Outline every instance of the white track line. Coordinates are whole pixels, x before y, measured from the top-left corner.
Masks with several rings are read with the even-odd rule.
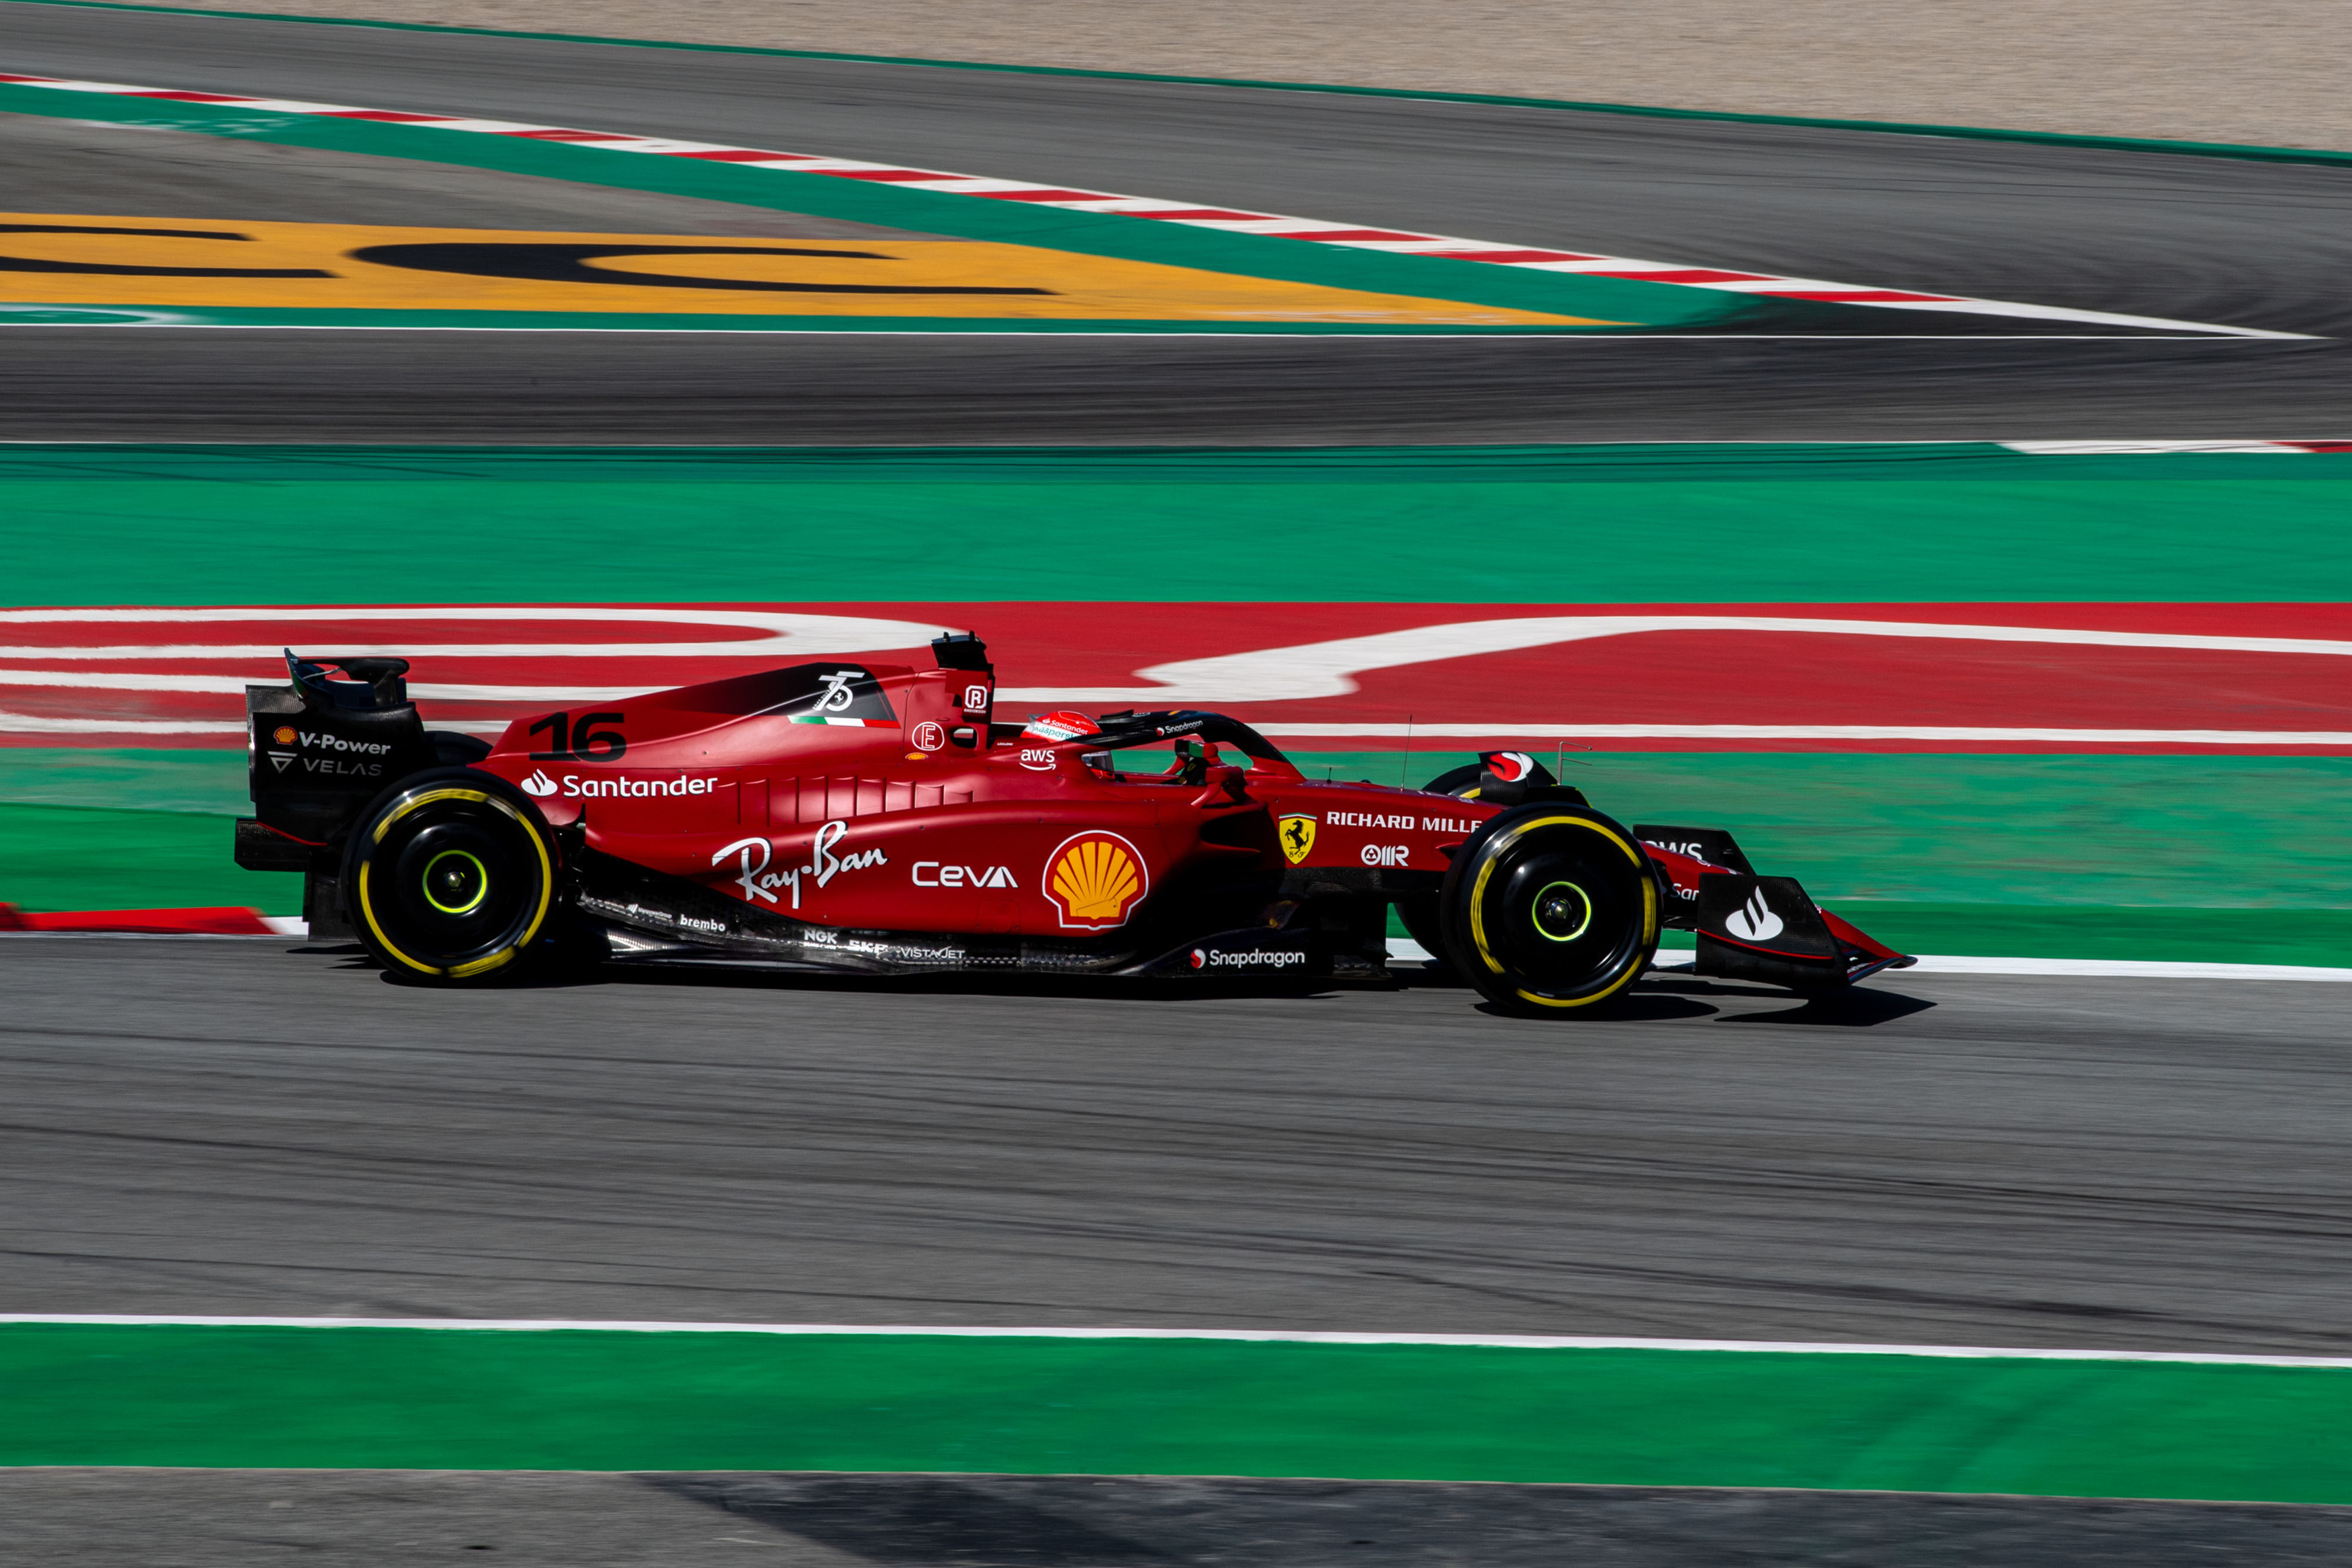
[[[2248,981],[2352,982],[2352,968],[2248,964],[2130,960],[2099,960],[1932,955],[1919,956],[1908,974],[1926,973],[2091,977],[2189,978]],[[253,940],[258,937],[223,938],[219,934],[40,931],[0,934],[5,936],[106,936],[128,939],[171,940],[189,938]],[[1386,946],[1391,961],[1431,962],[1433,956],[1410,939],[1389,938]],[[308,922],[299,917],[261,916],[274,936],[300,938],[308,936]],[[1692,973],[1690,962],[1654,963],[1653,972],[1674,975]],[[1661,959],[1680,958],[1686,950],[1664,950]]]
[[[1762,297],[1894,308],[2137,328],[2258,339],[2302,339],[2311,335],[1859,285],[1410,232],[835,157],[519,122],[4,73],[0,84],[306,116],[391,123],[826,176],[1056,210],[1089,212],[1355,249],[1461,260],[1532,270],[1618,278]]]
[[[2106,1349],[1979,1347],[1893,1343],[1794,1342],[1583,1336],[1485,1335],[1191,1328],[952,1326],[573,1320],[379,1319],[334,1317],[194,1316],[129,1314],[0,1314],[0,1323],[73,1326],[366,1329],[532,1333],[570,1332],[1003,1339],[1181,1340],[1376,1346],[1381,1345],[1547,1350],[1621,1350],[2111,1362],[2352,1369],[2352,1358]]]
[[[2207,962],[1919,955],[1915,967],[1903,971],[1890,971],[1878,977],[1892,978],[1897,974],[1952,974],[2029,976],[2352,983],[2352,967]],[[1424,947],[1408,939],[1391,937],[1385,943],[1391,960],[1431,962],[1434,957]],[[1686,950],[1662,950],[1653,971],[1671,975],[1693,972]]]
[[[1914,967],[1895,973],[1925,973],[2090,977],[2189,978],[2242,981],[2289,981],[2352,983],[2352,968],[2246,964],[2129,960],[2102,960],[1932,956],[1919,956]],[[34,931],[0,933],[0,940],[15,937],[98,937],[133,940],[255,940],[267,938],[206,933]],[[1385,943],[1391,961],[1431,962],[1433,956],[1412,940],[1391,937]],[[261,916],[274,936],[300,938],[308,936],[308,922],[299,917]],[[1674,976],[1692,973],[1691,962],[1654,963],[1653,972]],[[1664,950],[1661,959],[1681,959],[1688,950]]]
[[[2352,747],[2352,732],[2046,728],[2014,727],[1789,726],[1745,725],[1384,724],[1381,723],[1285,724],[1269,722],[1254,727],[1269,737],[1288,739],[1393,738],[1573,739],[1801,740],[2122,746],[2288,747]],[[246,726],[229,721],[55,717],[0,711],[0,734],[112,735],[242,735]],[[441,685],[420,682],[410,688],[416,697],[477,701],[604,701],[638,695],[645,687],[506,687]],[[52,677],[26,682],[45,686],[79,686],[229,694],[243,683],[198,677]],[[507,721],[436,719],[435,727],[503,733]],[[15,672],[0,671],[0,685],[17,677]]]
[[[1101,704],[1219,707],[1351,695],[1365,673],[1478,655],[1643,634],[1699,632],[1808,634],[2352,658],[2352,639],[2319,639],[1865,619],[1716,614],[1586,614],[1486,618],[1165,663],[1135,672],[1143,686],[1003,688],[1000,702],[1044,707]],[[345,652],[421,657],[778,657],[920,646],[942,629],[908,621],[757,610],[483,606],[479,607],[0,609],[0,626],[96,622],[129,626],[306,620],[411,622],[434,621],[665,622],[709,627],[737,623],[751,636],[656,643],[497,642],[446,643],[344,638]],[[1258,727],[1277,738],[1398,737],[1678,740],[2340,748],[2352,746],[2352,731],[1853,725],[1298,722],[1270,721]],[[149,641],[130,643],[0,644],[0,657],[52,664],[104,661],[277,660],[276,645]],[[236,675],[0,668],[0,685],[237,695],[246,682]],[[616,699],[642,688],[624,686],[520,686],[415,682],[410,690],[420,698],[552,706]],[[215,726],[187,721],[54,718],[0,712],[0,733],[227,733]]]
[[[2352,440],[2339,438],[2294,441],[2205,440],[2006,441],[1996,444],[2021,454],[2036,455],[2076,455],[2193,454],[2310,455],[2335,452],[2352,453]]]
[[[1430,724],[1266,722],[1254,727],[1271,737],[1320,739],[1355,737],[1531,738],[1646,738],[1650,739],[1915,741],[1972,743],[2027,742],[2038,744],[2287,747],[2352,747],[2352,732],[2058,728],[2054,727],[1793,725]]]

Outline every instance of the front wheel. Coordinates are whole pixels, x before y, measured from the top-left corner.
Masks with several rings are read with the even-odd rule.
[[[1435,975],[1448,983],[1460,984],[1455,966],[1450,957],[1443,936],[1442,899],[1436,892],[1402,895],[1394,900],[1394,909],[1411,938],[1426,952],[1436,968]],[[1474,763],[1449,769],[1423,786],[1423,792],[1448,795],[1465,800],[1477,800],[1484,765]]]
[[[450,769],[414,777],[388,789],[356,823],[347,852],[342,884],[361,942],[394,973],[435,984],[479,983],[511,972],[546,928],[557,883],[555,850],[534,808],[502,780],[470,769]]]
[[[1587,808],[1535,803],[1494,818],[1454,861],[1438,898],[1446,956],[1455,970],[1499,1009],[1527,1016],[1584,1016],[1623,991],[1649,967],[1657,948],[1661,918],[1659,887],[1648,858],[1630,831]]]

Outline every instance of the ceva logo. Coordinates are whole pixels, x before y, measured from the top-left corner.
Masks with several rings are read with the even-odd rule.
[[[520,787],[525,793],[532,797],[543,799],[554,795],[560,787],[541,769],[536,769],[530,777],[521,781]]]

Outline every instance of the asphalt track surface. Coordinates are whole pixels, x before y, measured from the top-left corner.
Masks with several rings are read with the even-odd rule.
[[[0,1549],[50,1568],[116,1568],[126,1563],[235,1568],[303,1557],[348,1568],[411,1568],[418,1563],[493,1562],[504,1568],[1410,1568],[1471,1563],[1488,1568],[2211,1568],[2215,1564],[2336,1568],[2352,1550],[2352,1509],[1918,1494],[1088,1477],[121,1470],[0,1471]]]
[[[1749,988],[1658,977],[1615,1019],[1565,1026],[1490,1017],[1456,988],[1144,994],[1106,987],[887,987],[676,976],[451,994],[394,984],[349,949],[271,941],[0,937],[1,1270],[14,1312],[1237,1326],[2352,1353],[2346,987],[1899,977],[1825,1004]],[[2338,1563],[2352,1552],[2352,1509],[1885,1493],[1113,1478],[115,1470],[0,1470],[0,1550],[47,1563],[481,1561],[570,1568],[776,1560],[798,1568],[1318,1568],[1575,1563],[1591,1568],[1987,1568]]]
[[[394,986],[344,953],[269,943],[0,938],[0,1165],[8,1307],[19,1312],[614,1317],[887,1322],[1192,1324],[2352,1353],[2345,987],[1891,977],[1836,1006],[1692,981],[1652,983],[1624,1018],[1564,1030],[1485,1016],[1458,990],[1203,997],[638,980],[452,996]],[[2324,436],[2350,433],[2352,172],[2309,166],[1509,109],[69,10],[0,1],[0,68],[776,145],[1541,245],[2316,334],[2310,341],[2000,339],[1581,341],[644,336],[12,329],[0,362],[0,437],[751,443],[1196,442]],[[406,1563],[495,1546],[509,1563],[703,1563],[1067,1565],[1575,1561],[1588,1564],[2341,1563],[2352,1511],[1867,1495],[1258,1482],[36,1470],[0,1473],[0,1544],[45,1562],[244,1563],[283,1553]],[[747,235],[817,232],[752,209],[215,141],[0,123],[14,208],[352,222],[449,222]]]
[[[907,338],[13,329],[0,385],[0,433],[12,437],[856,443],[2193,437],[2316,437],[2352,432],[2352,358],[2336,339],[2352,319],[2340,278],[2352,249],[2352,172],[2331,167],[1460,104],[68,9],[0,0],[6,68],[38,73],[530,120],[823,152],[1525,243],[2314,334],[2313,340],[2009,338],[1895,312],[1853,312],[1862,331],[1970,336],[1811,340]],[[103,188],[64,210],[107,211]]]
[[[1489,1016],[1466,991],[1205,993],[687,979],[447,992],[394,984],[350,949],[270,941],[0,937],[0,1179],[8,1309],[20,1312],[1244,1327],[2111,1347],[2352,1355],[2352,1165],[2341,1135],[2352,1110],[2352,988],[2326,985],[1893,976],[1835,999],[1658,977],[1615,1019],[1568,1025]]]

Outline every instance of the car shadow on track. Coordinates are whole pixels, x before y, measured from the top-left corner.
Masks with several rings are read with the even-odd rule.
[[[1318,999],[1350,991],[1445,991],[1470,994],[1470,988],[1445,972],[1407,964],[1392,967],[1386,984],[1337,986],[1327,980],[1230,979],[1212,982],[1096,976],[950,974],[904,976],[865,976],[749,968],[732,965],[681,963],[640,966],[576,961],[541,965],[496,981],[493,989],[527,991],[625,985],[878,995],[958,995],[1148,1002],[1153,1005],[1242,999]],[[1861,987],[1807,998],[1768,988],[1677,978],[1646,979],[1591,1016],[1615,1023],[1670,1022],[1719,1015],[1718,1022],[1869,1028],[1931,1009],[1934,1001]],[[289,954],[340,959],[336,972],[375,972],[383,984],[422,989],[436,988],[424,979],[383,968],[357,944],[314,944],[289,948]],[[1727,1012],[1709,999],[1793,1002],[1777,1010]],[[1482,1001],[1476,1010],[1498,1017],[1517,1016]]]
[[[1612,1023],[1657,1022],[1708,1017],[1720,1010],[1709,1003],[1688,997],[1645,992],[1638,989],[1593,1009],[1589,1015],[1593,1020]],[[1490,1002],[1480,1002],[1476,1010],[1490,1016],[1527,1020],[1530,1015],[1501,1008]],[[1533,1022],[1551,1021],[1538,1017]]]
[[[1937,1002],[1900,993],[1859,986],[1809,996],[1769,988],[1698,980],[1662,979],[1649,981],[1643,988],[1691,998],[1708,997],[1796,1004],[1772,1010],[1742,1010],[1724,1013],[1718,1021],[1731,1023],[1867,1028],[1905,1018],[1936,1008]]]

